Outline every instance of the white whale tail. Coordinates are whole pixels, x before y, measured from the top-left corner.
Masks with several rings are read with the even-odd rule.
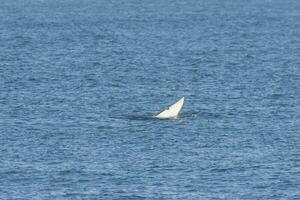
[[[183,96],[182,98],[168,108],[157,115],[155,116],[156,118],[165,119],[176,119],[183,106],[185,98]]]

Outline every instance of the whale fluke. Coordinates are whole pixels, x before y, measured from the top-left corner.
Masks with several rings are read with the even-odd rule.
[[[185,98],[183,96],[182,98],[168,108],[163,111],[154,117],[161,119],[176,119],[183,106]]]

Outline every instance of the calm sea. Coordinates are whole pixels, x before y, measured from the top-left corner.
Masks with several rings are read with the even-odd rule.
[[[0,200],[65,200],[155,199],[229,200],[240,199],[300,199],[300,0],[142,0],[20,0],[8,1],[2,0],[0,7]],[[186,102],[179,120],[157,120],[152,117],[182,96],[186,96]]]

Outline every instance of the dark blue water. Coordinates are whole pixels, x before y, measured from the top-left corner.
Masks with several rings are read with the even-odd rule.
[[[300,10],[300,2],[296,0],[225,0],[205,0],[145,1],[73,0],[59,1],[17,0],[13,1],[1,1],[0,12],[0,199],[34,199],[38,200],[69,199],[231,199],[300,199]],[[180,120],[156,120],[151,117],[181,97],[186,96],[186,102]]]

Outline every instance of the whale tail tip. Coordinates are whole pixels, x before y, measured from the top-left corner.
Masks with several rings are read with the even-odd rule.
[[[154,117],[161,119],[174,119],[178,118],[178,116],[183,106],[185,99],[185,97],[183,97],[175,103],[173,104],[168,108],[163,111]]]

